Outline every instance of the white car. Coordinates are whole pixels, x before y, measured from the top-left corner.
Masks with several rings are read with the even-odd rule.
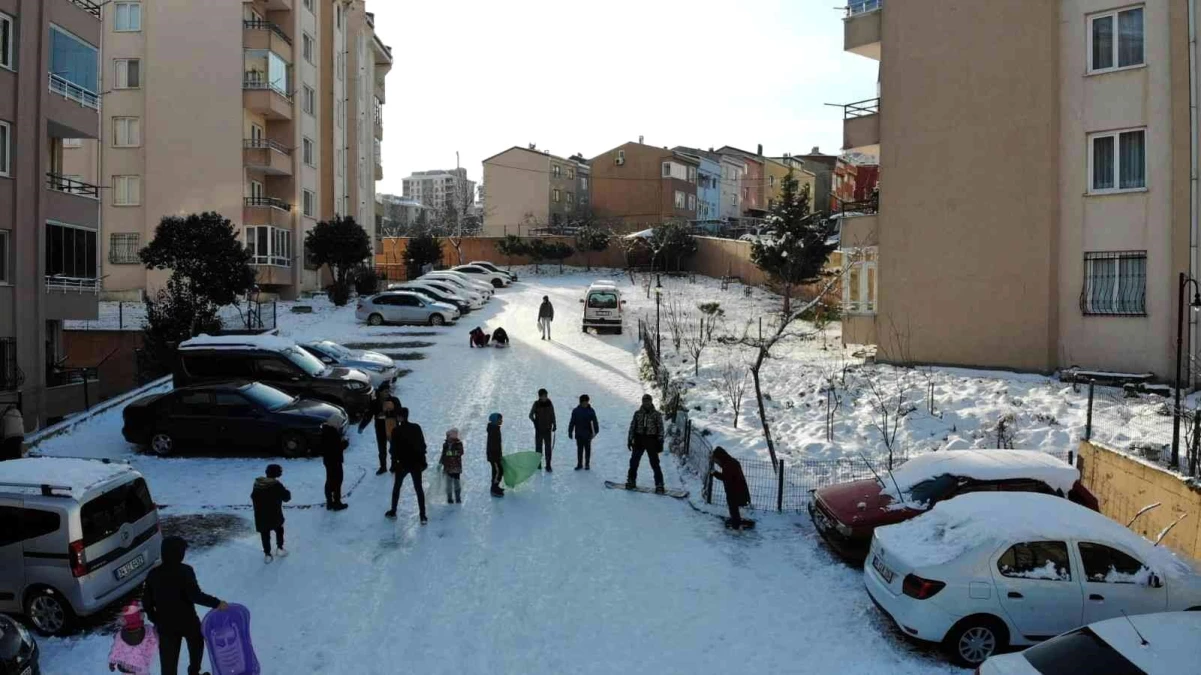
[[[318,340],[299,344],[300,348],[316,357],[326,366],[337,365],[362,371],[369,377],[373,388],[378,388],[382,385],[390,385],[398,376],[399,370],[393,359],[379,352],[365,350],[351,349],[329,340]]]
[[[465,288],[473,289],[485,295],[485,297],[490,298],[495,294],[495,288],[489,282],[464,274],[447,270],[441,270],[428,273],[418,278],[427,279],[441,279],[456,282],[461,286]]]
[[[1201,607],[1201,577],[1188,563],[1102,515],[1058,497],[1032,493],[980,492],[941,502],[930,511],[907,522],[876,529],[863,573],[868,594],[909,637],[945,645],[953,659],[962,665],[974,667],[1008,645],[1031,645],[1088,623],[1121,616]]]
[[[486,281],[496,288],[501,288],[509,285],[513,282],[506,274],[490,270],[484,267],[475,265],[462,265],[450,269],[453,271],[469,275],[476,279]]]
[[[405,284],[428,288],[443,295],[452,297],[467,303],[471,309],[478,309],[483,307],[488,299],[476,289],[458,286],[444,279],[422,277]]]
[[[502,269],[498,266],[490,262],[484,261],[470,261],[469,265],[479,266],[491,271],[503,274],[509,277],[511,281],[517,281],[517,274],[507,270]]]
[[[1072,675],[1079,673],[1117,673],[1135,675],[1175,675],[1197,670],[1201,652],[1198,640],[1201,635],[1201,612],[1164,612],[1109,619],[1065,633],[1019,653],[992,656],[976,670],[981,675]]]
[[[431,301],[425,297],[413,292],[399,291],[386,291],[381,293],[367,297],[360,296],[356,309],[356,318],[372,326],[378,326],[387,323],[410,324],[427,324],[437,326],[455,322],[460,316],[459,309],[450,305]]]

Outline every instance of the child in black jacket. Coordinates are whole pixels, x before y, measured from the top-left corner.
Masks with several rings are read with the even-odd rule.
[[[254,510],[255,526],[261,537],[265,564],[273,561],[270,544],[270,535],[274,530],[278,557],[283,557],[288,554],[284,546],[284,518],[282,504],[291,500],[291,494],[279,480],[282,476],[282,466],[278,464],[269,464],[263,477],[256,478],[251,495]]]

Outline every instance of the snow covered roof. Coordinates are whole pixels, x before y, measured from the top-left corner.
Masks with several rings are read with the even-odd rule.
[[[1066,499],[1044,494],[1009,492],[980,492],[963,495],[939,503],[928,512],[911,520],[877,529],[874,534],[887,552],[916,567],[939,565],[955,559],[967,552],[983,546],[996,546],[1008,542],[1051,540],[1058,541],[1081,540],[1122,545],[1159,573],[1177,576],[1195,573],[1189,565],[1165,548],[1158,547],[1115,521]]]
[[[1201,612],[1163,612],[1110,619],[1089,625],[1089,629],[1144,672],[1154,674],[1179,673],[1188,672],[1196,667],[1197,651],[1196,637],[1201,634]],[[1149,644],[1143,645],[1138,632],[1146,638]],[[1131,626],[1131,622],[1135,624],[1138,634]]]
[[[616,283],[614,281],[605,279],[596,280],[591,283],[591,287],[616,287]]]
[[[917,484],[945,474],[979,480],[1005,480],[1026,478],[1041,480],[1053,489],[1061,491],[1065,496],[1079,479],[1079,471],[1074,467],[1042,451],[1018,450],[948,450],[921,454],[907,461],[897,469],[893,470],[891,478],[882,474],[886,491],[896,499],[901,497],[896,491],[906,494]]]
[[[26,484],[37,490],[41,485],[48,485],[60,490],[69,490],[72,495],[78,497],[83,495],[92,487],[110,482],[114,479],[135,471],[127,464],[107,463],[97,460],[66,458],[37,457],[0,462],[0,483]],[[12,487],[0,485],[0,491]]]
[[[236,348],[249,346],[272,351],[283,351],[287,349],[296,347],[296,343],[292,340],[273,335],[212,336],[207,334],[203,334],[181,343],[179,349],[200,348]]]

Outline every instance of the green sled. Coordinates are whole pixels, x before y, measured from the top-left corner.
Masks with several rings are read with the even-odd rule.
[[[542,461],[542,454],[530,451],[503,455],[502,462],[505,485],[510,488],[516,487],[527,480],[538,471],[538,468]]]

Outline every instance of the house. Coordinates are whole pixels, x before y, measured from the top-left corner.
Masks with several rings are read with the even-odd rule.
[[[865,203],[874,201],[878,189],[879,177],[879,164],[860,164],[840,157],[835,165],[831,198],[828,205],[828,210],[833,213],[847,210],[858,211],[874,208],[874,206],[864,206]]]
[[[591,189],[589,166],[582,157],[563,158],[535,148],[515,146],[483,160],[484,183],[487,187],[484,211],[483,236],[504,236],[508,234],[521,234],[529,230],[570,224],[589,206]]]
[[[591,197],[593,209],[597,217],[620,220],[627,224],[654,225],[670,221],[692,221],[697,219],[697,179],[700,163],[698,158],[685,153],[629,141],[589,160],[593,184]]]
[[[838,156],[823,154],[818,147],[813,147],[808,154],[793,156],[804,162],[804,167],[815,175],[812,205],[815,212],[827,212],[831,210],[828,206],[831,202],[830,196],[832,191],[833,175]]]
[[[714,152],[680,146],[676,146],[673,150],[693,157],[699,161],[697,176],[697,212],[695,221],[698,227],[711,231],[717,231],[723,223],[721,211],[721,191],[722,169],[721,156]]]
[[[760,145],[758,153],[752,153],[730,146],[724,146],[716,151],[721,155],[742,163],[745,168],[739,181],[741,217],[762,218],[767,214],[767,195],[766,191],[767,177],[765,173],[765,159],[762,154]]]

